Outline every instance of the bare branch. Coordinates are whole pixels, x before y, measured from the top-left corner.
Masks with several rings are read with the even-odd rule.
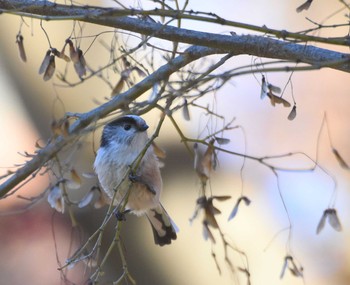
[[[125,16],[126,15],[144,14],[146,11],[132,10],[125,10],[85,6],[71,6],[61,5],[45,1],[38,1],[18,0],[10,1],[0,0],[0,11],[6,13],[48,20],[78,20],[86,22],[130,31],[166,40],[221,49],[223,53],[233,53],[234,55],[247,54],[262,57],[287,60],[306,63],[316,66],[328,67],[346,72],[350,72],[349,55],[326,49],[319,48],[312,46],[268,38],[263,36],[241,35],[222,35],[210,33],[194,31],[171,26],[165,26],[158,23]],[[302,41],[315,41],[348,46],[349,42],[347,37],[332,39],[315,37],[284,31],[271,30],[265,27],[261,32],[269,33],[273,34],[282,39],[292,39]],[[164,15],[158,10],[154,10],[153,14],[160,15]],[[223,20],[217,23],[226,25],[229,21]],[[182,14],[173,15],[179,18]]]

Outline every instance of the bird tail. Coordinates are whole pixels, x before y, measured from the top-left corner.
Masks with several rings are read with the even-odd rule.
[[[155,244],[162,246],[167,244],[171,244],[171,240],[176,240],[177,236],[176,232],[179,231],[177,227],[171,219],[167,212],[165,210],[161,204],[157,208],[151,209],[146,212],[146,215],[152,227],[154,238]]]

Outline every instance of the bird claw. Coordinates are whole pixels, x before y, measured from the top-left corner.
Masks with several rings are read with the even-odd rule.
[[[126,214],[127,214],[132,211],[129,208],[128,210],[120,211],[121,210],[116,210],[115,213],[115,217],[116,217],[118,221],[126,221]]]

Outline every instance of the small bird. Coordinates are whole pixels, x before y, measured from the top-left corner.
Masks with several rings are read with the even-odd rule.
[[[139,216],[146,215],[152,227],[155,244],[162,246],[170,243],[177,238],[176,229],[175,225],[159,201],[162,188],[162,180],[159,168],[159,162],[154,152],[152,145],[148,147],[134,174],[130,170],[130,168],[139,156],[145,149],[146,145],[149,140],[147,133],[148,126],[144,120],[140,117],[135,115],[127,115],[118,118],[105,126],[102,134],[100,146],[98,150],[94,164],[94,168],[99,180],[102,189],[107,195],[111,204],[115,191],[117,192],[113,204],[117,205],[122,202],[127,195],[127,191],[130,191],[126,205],[125,211],[129,211]]]

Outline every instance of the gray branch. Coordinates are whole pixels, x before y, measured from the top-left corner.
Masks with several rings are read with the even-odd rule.
[[[227,53],[232,53],[236,55],[246,54],[261,57],[307,63],[319,68],[324,67],[328,67],[346,72],[350,72],[349,55],[342,53],[307,45],[304,43],[296,43],[273,39],[262,36],[242,35],[222,35],[211,33],[202,32],[163,25],[158,23],[125,16],[126,12],[122,10],[109,8],[82,6],[72,6],[55,4],[47,1],[9,0],[0,0],[0,11],[7,13],[47,20],[70,20],[74,19],[86,22],[130,31],[166,40],[219,49]],[[128,10],[127,14],[134,14],[141,13],[136,10]]]

